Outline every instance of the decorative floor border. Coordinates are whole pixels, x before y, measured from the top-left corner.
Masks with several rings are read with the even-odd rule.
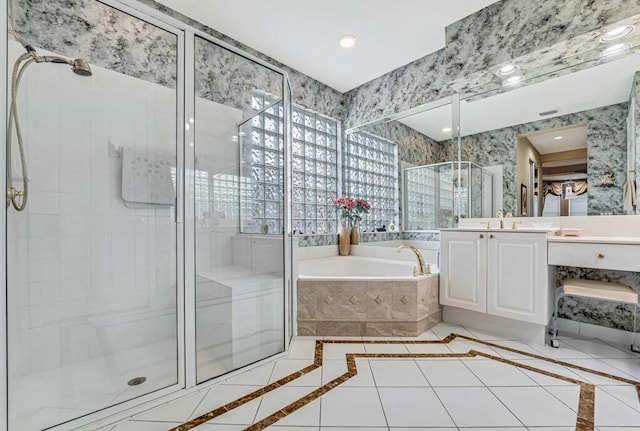
[[[434,353],[430,354],[410,353],[345,353],[347,364],[347,372],[316,389],[312,392],[248,427],[244,431],[261,431],[320,397],[358,374],[355,358],[396,358],[400,359],[419,358],[470,358],[479,356],[578,385],[580,389],[578,410],[575,431],[594,431],[595,386],[592,384],[486,353],[471,349],[468,353]],[[640,382],[555,359],[463,335],[453,333],[441,340],[316,340],[313,363],[272,383],[174,428],[169,431],[188,431],[287,384],[321,367],[323,363],[324,344],[365,344],[408,345],[447,344],[458,338],[555,364],[582,371],[635,386],[640,402]]]

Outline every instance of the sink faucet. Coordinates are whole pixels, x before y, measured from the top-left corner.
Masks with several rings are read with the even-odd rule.
[[[418,262],[418,266],[414,267],[413,276],[427,275],[431,274],[430,265],[424,263],[424,259],[419,250],[415,247],[407,244],[403,244],[396,249],[399,254],[404,248],[409,248],[416,256]]]
[[[501,229],[505,228],[504,227],[503,210],[498,210],[496,214],[496,217],[499,218],[499,228]]]

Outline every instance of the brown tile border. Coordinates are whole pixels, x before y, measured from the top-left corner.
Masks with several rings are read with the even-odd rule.
[[[565,381],[580,386],[579,404],[575,431],[594,431],[595,386],[591,384],[483,352],[471,350],[467,353],[435,353],[431,354],[409,353],[346,353],[347,372],[292,403],[245,429],[245,431],[260,431],[273,424],[320,397],[357,374],[356,358],[457,358],[467,358],[480,356],[503,363]],[[453,333],[441,340],[316,340],[314,359],[312,364],[262,388],[204,414],[186,423],[172,429],[169,431],[185,431],[190,430],[289,383],[321,367],[323,363],[324,344],[402,344],[406,345],[447,344],[459,338],[570,368],[629,384],[634,385],[640,401],[640,382],[576,365],[562,361],[504,346],[494,343],[459,334]]]

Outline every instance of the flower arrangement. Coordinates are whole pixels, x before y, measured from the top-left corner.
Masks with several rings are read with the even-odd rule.
[[[352,216],[351,214],[354,209],[356,204],[354,200],[350,198],[344,197],[340,197],[334,201],[334,205],[339,213],[341,221],[344,226],[351,225]]]
[[[356,226],[362,219],[362,215],[368,213],[370,209],[370,204],[366,200],[362,199],[356,199],[355,202],[355,207],[352,216],[352,220]]]
[[[346,197],[340,197],[334,201],[334,205],[341,218],[343,225],[348,226],[356,225],[363,217],[363,215],[368,213],[370,209],[370,205],[365,199],[354,199]]]

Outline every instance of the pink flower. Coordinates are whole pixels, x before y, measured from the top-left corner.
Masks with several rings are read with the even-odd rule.
[[[356,204],[353,199],[345,197],[339,197],[334,203],[334,204],[339,210],[343,207],[345,208],[343,209],[351,210],[355,208]]]
[[[357,199],[355,202],[355,208],[357,212],[362,212],[367,213],[370,209],[370,205],[366,200],[362,199]]]

